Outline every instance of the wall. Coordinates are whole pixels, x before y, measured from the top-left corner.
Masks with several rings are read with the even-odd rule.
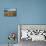
[[[0,0],[0,44],[4,44],[9,42],[8,41],[7,37],[10,31],[11,32],[16,32],[17,34],[17,24],[46,24],[46,0]],[[15,17],[5,17],[3,13],[4,8],[17,8],[17,16]],[[16,41],[17,43],[17,40]]]

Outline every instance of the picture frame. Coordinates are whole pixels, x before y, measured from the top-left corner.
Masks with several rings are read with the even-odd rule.
[[[4,11],[4,16],[16,16],[16,8],[5,8]]]

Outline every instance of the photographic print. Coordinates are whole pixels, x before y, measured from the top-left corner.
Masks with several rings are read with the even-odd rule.
[[[16,9],[15,8],[13,9],[4,9],[4,16],[16,16]]]

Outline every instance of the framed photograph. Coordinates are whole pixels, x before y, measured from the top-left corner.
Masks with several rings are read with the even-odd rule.
[[[7,8],[5,9],[4,10],[4,16],[16,16],[16,8],[12,8],[12,9]]]

